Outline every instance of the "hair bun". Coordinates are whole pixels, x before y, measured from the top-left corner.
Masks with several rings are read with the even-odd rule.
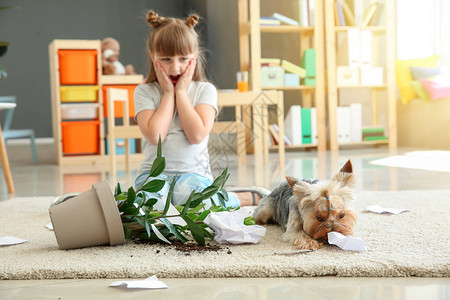
[[[191,28],[193,28],[198,24],[199,16],[195,14],[190,15],[185,21],[185,24]]]
[[[160,18],[158,14],[159,13],[157,13],[153,11],[149,11],[146,18],[147,22],[154,28],[156,28],[160,25],[161,25],[163,18]]]

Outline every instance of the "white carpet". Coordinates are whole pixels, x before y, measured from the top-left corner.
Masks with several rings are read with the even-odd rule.
[[[369,163],[377,165],[415,169],[436,171],[443,172],[450,172],[450,151],[441,151],[435,150],[433,151],[415,151],[406,153],[403,155],[392,156],[372,161]]]
[[[125,245],[112,247],[106,246],[63,251],[58,249],[54,233],[44,227],[49,221],[48,208],[53,198],[49,197],[33,198],[18,198],[0,202],[0,236],[13,236],[30,240],[24,244],[0,247],[0,279],[41,279],[74,278],[142,278],[154,275],[161,277],[281,277],[316,276],[333,275],[337,276],[382,277],[400,277],[409,276],[432,277],[449,277],[450,273],[449,227],[450,221],[450,190],[432,190],[434,191],[357,192],[358,202],[355,206],[360,218],[355,236],[359,236],[365,241],[368,248],[368,252],[351,252],[341,250],[335,246],[326,246],[316,251],[305,254],[287,255],[274,254],[274,252],[292,250],[291,245],[282,242],[280,237],[282,232],[278,226],[268,226],[266,237],[255,245],[226,246],[219,252],[192,253],[188,256],[174,249],[159,245],[137,244],[128,241]],[[398,215],[381,215],[361,212],[366,206],[377,203],[384,207],[405,208],[411,211]]]

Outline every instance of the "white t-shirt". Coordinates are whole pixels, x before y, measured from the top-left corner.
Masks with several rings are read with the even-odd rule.
[[[191,144],[187,138],[182,127],[176,108],[168,134],[162,144],[162,154],[166,159],[166,167],[163,173],[170,176],[179,174],[194,173],[213,179],[210,166],[208,146],[209,136],[208,134],[203,141],[198,144]],[[157,82],[145,84],[141,84],[136,87],[134,95],[135,111],[135,117],[140,112],[147,109],[156,110],[163,95],[163,90]],[[188,96],[194,107],[199,104],[210,104],[218,113],[217,104],[217,90],[211,83],[205,82],[191,82],[187,92]],[[144,138],[143,145],[143,151],[145,158],[140,167],[137,177],[150,170],[157,153],[157,145],[153,145]]]

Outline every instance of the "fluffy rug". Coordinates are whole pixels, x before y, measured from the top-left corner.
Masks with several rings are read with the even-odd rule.
[[[435,150],[431,151],[415,151],[406,153],[403,155],[392,156],[372,161],[369,163],[377,165],[406,168],[423,170],[427,170],[443,172],[450,172],[450,151],[444,151]]]
[[[12,236],[29,240],[25,243],[12,246],[0,246],[0,279],[47,279],[70,278],[143,278],[154,274],[161,278],[168,277],[288,277],[311,276],[399,277],[411,276],[430,277],[449,277],[450,273],[449,227],[450,221],[450,190],[435,190],[431,191],[358,192],[355,207],[359,215],[359,220],[355,235],[361,237],[366,243],[368,252],[345,251],[333,246],[328,245],[316,251],[303,254],[288,255],[279,252],[292,250],[292,246],[281,241],[282,230],[277,226],[273,225],[268,226],[266,236],[256,245],[226,245],[215,251],[197,251],[185,252],[160,244],[137,244],[130,241],[123,245],[113,247],[105,246],[63,251],[59,249],[53,232],[44,227],[50,222],[48,208],[53,198],[49,197],[31,198],[18,198],[0,202],[0,236]],[[372,204],[379,204],[384,207],[404,208],[411,211],[397,215],[385,215],[363,212],[365,207]]]

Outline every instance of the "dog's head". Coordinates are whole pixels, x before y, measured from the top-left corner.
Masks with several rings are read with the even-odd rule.
[[[349,159],[342,169],[328,181],[320,182],[316,184],[310,184],[288,176],[287,180],[295,195],[299,212],[302,218],[304,232],[316,240],[327,241],[327,233],[333,231],[339,232],[347,236],[352,235],[354,226],[356,223],[357,217],[350,205],[354,199],[353,190],[356,180],[353,174],[352,165]]]

